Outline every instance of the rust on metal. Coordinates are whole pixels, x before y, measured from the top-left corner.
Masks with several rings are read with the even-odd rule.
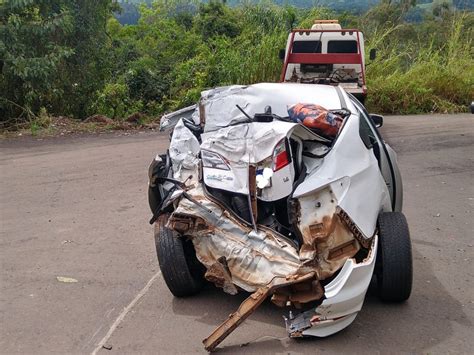
[[[234,295],[238,293],[236,286],[232,283],[232,277],[227,264],[226,258],[224,256],[220,258],[216,262],[209,267],[204,275],[207,280],[213,283],[218,287],[222,288],[225,292],[229,294]]]
[[[254,165],[249,165],[249,190],[250,202],[251,212],[253,216],[253,221],[257,221],[258,214],[257,213],[258,210],[257,205],[257,195],[256,174],[256,166]]]
[[[367,249],[370,247],[373,236],[370,238],[366,238],[360,229],[354,222],[346,212],[339,206],[335,209],[337,214],[348,229],[352,232],[354,236],[363,247]]]
[[[315,239],[319,239],[327,237],[332,233],[333,233],[335,228],[335,224],[334,215],[330,216],[323,216],[321,221],[309,225],[309,233],[304,233],[305,241],[308,244],[313,244]]]
[[[302,304],[308,303],[314,301],[320,300],[324,295],[324,290],[319,281],[317,280],[313,280],[309,282],[294,285],[295,290],[290,296],[289,300],[296,308],[300,308]]]
[[[317,270],[319,279],[323,280],[329,277],[341,267],[348,258],[352,257],[358,252],[360,245],[354,234],[343,220],[339,214],[335,213],[331,215],[325,215],[308,223],[303,230],[303,244],[300,248],[300,257],[307,259],[307,266],[311,265]]]
[[[203,128],[204,127],[206,119],[205,118],[205,107],[203,103],[201,102],[200,101],[198,105],[199,107],[199,114],[200,124]]]
[[[206,338],[203,341],[204,346],[207,351],[211,352],[233,331],[252,313],[256,310],[259,305],[266,299],[270,292],[272,286],[267,286],[267,287],[259,289],[242,302],[237,311],[229,315],[228,319],[219,326]]]
[[[305,282],[297,283],[293,285],[277,289],[272,296],[271,301],[278,306],[283,307],[291,304],[297,308],[301,308],[301,305],[307,303],[320,300],[324,295],[324,290],[322,286],[318,280],[310,280]]]
[[[290,291],[285,288],[281,288],[283,289],[279,290],[272,295],[271,299],[272,303],[273,303],[279,307],[285,307],[288,303],[289,301]]]
[[[189,216],[189,215],[173,213],[171,217],[168,222],[168,227],[183,235],[190,235],[196,232],[209,231],[211,228],[203,219],[195,216]]]
[[[337,259],[348,256],[349,257],[353,256],[358,250],[357,247],[356,240],[351,240],[330,250],[329,249],[328,260],[332,260]]]
[[[309,226],[309,230],[310,234],[312,237],[316,237],[322,235],[324,235],[324,224],[322,223],[317,223]]]

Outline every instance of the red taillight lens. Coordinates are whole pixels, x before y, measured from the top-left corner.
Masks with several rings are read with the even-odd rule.
[[[286,139],[282,139],[277,145],[274,150],[273,155],[273,171],[277,171],[286,166],[290,163],[290,161],[287,150],[286,149]]]

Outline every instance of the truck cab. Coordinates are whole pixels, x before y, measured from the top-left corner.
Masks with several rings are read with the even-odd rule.
[[[343,29],[337,20],[316,20],[311,29],[295,29],[289,34],[285,51],[280,51],[280,56],[284,61],[280,79],[280,82],[312,83],[340,86],[364,103],[367,93],[365,74],[364,35],[358,29]],[[375,51],[371,51],[371,60],[375,55]]]

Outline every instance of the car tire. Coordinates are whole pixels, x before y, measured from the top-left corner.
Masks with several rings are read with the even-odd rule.
[[[197,259],[193,245],[191,241],[178,236],[176,232],[170,229],[165,226],[169,215],[161,215],[155,224],[155,244],[159,265],[164,279],[171,293],[176,297],[187,297],[197,294],[202,288],[204,284],[204,280],[203,276],[205,268]]]
[[[408,225],[405,216],[400,212],[386,212],[380,214],[378,220],[379,242],[375,270],[379,296],[381,300],[388,302],[402,302],[408,299],[411,293],[413,276],[412,255],[412,251]]]

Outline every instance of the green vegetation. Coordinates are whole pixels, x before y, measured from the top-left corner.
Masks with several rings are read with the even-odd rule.
[[[474,57],[472,39],[474,35],[474,13],[467,10],[456,10],[451,4],[434,6],[423,12],[422,22],[407,22],[406,16],[415,6],[414,0],[397,1],[385,0],[361,16],[319,7],[304,9],[267,3],[243,3],[231,7],[219,1],[204,3],[181,1],[154,1],[151,6],[139,5],[140,17],[136,25],[122,25],[111,15],[118,10],[113,0],[5,0],[0,6],[0,114],[2,128],[25,124],[37,128],[46,125],[50,116],[65,116],[83,119],[94,114],[101,114],[120,121],[137,112],[153,117],[195,102],[202,90],[219,85],[242,84],[278,80],[282,64],[278,57],[278,51],[285,46],[288,31],[297,27],[309,27],[314,19],[339,19],[344,27],[358,27],[366,34],[366,50],[378,48],[377,60],[368,64],[367,71],[369,94],[367,104],[371,111],[393,113],[464,112],[474,95]]]
[[[367,69],[368,87],[370,91],[368,97],[367,106],[374,111],[389,113],[452,112],[466,111],[469,103],[474,97],[474,56],[472,39],[474,34],[473,27],[473,17],[466,14],[460,14],[449,19],[445,26],[436,27],[426,23],[420,25],[426,32],[419,32],[419,28],[396,27],[384,30],[380,37],[372,36],[367,45],[379,48],[380,55],[375,62],[369,65]],[[379,40],[384,36],[391,37],[394,42],[393,33],[403,35],[407,32],[411,35],[416,33],[417,41],[409,41],[400,45],[394,45],[388,39]]]

